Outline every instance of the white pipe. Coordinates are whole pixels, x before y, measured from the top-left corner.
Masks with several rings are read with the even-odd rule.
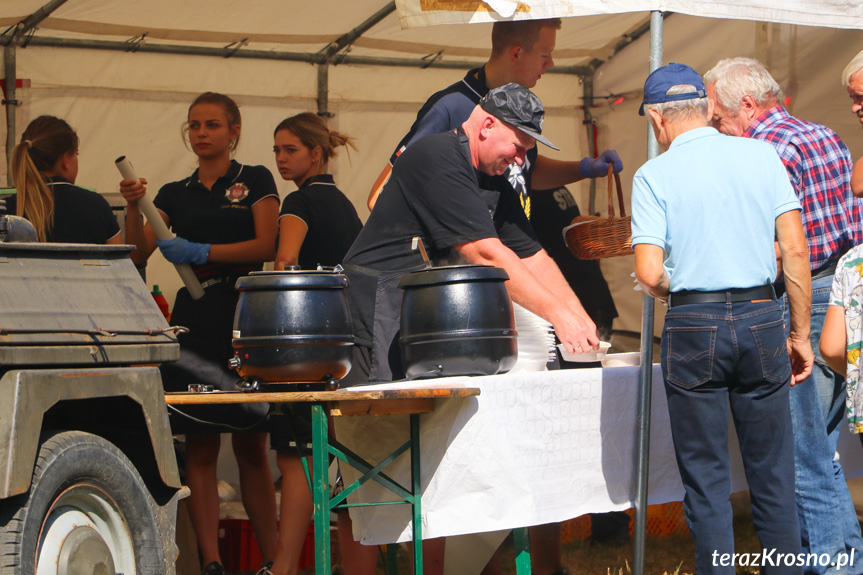
[[[145,193],[138,201],[141,211],[143,212],[159,240],[169,240],[174,237],[166,225],[160,214],[150,198],[149,193]],[[189,264],[173,264],[192,298],[196,300],[204,296],[204,290]],[[139,180],[131,163],[124,155],[114,162],[124,179]]]

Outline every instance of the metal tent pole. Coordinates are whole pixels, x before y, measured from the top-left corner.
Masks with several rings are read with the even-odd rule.
[[[13,42],[4,48],[4,64],[5,76],[4,80],[5,92],[5,98],[2,103],[6,108],[6,127],[7,131],[5,151],[6,151],[6,165],[9,166],[11,161],[12,151],[16,144],[16,120],[18,100],[17,99],[17,80],[16,45]],[[10,170],[7,174],[7,185],[12,188],[14,184]]]
[[[652,382],[654,313],[655,301],[651,296],[644,295],[642,307],[641,346],[641,359],[639,377],[639,386],[637,410],[637,427],[636,450],[637,455],[633,563],[633,575],[644,575],[644,564],[647,500],[649,446],[650,430],[650,415]],[[662,65],[662,39],[663,17],[661,12],[655,11],[651,13],[649,71],[652,72]],[[660,152],[652,129],[648,129],[648,160],[655,158]]]
[[[316,64],[321,61],[321,54],[277,51],[228,48],[150,43],[130,46],[130,42],[35,36],[27,41],[28,46],[49,47],[114,51],[142,54],[168,54],[279,61],[289,61]],[[364,56],[347,55],[339,55],[334,60],[334,64],[347,65],[422,68],[454,69],[466,71],[483,65],[484,61],[451,60],[411,58]],[[591,74],[595,71],[586,66],[554,66],[546,74],[583,76]],[[0,45],[6,45],[7,40],[0,35]]]
[[[12,150],[15,145],[16,115],[18,102],[17,97],[17,63],[16,50],[25,36],[67,0],[52,0],[46,4],[19,23],[12,29],[4,48],[4,83],[6,91],[6,97],[2,104],[6,106],[7,137],[6,142],[6,160],[7,166],[11,158]],[[14,185],[10,172],[7,176],[9,186]]]
[[[363,34],[396,10],[395,1],[392,0],[377,12],[359,25],[330,44],[324,49],[317,59],[318,68],[317,99],[318,115],[326,119],[332,116],[328,107],[328,73],[330,64],[334,61],[341,50],[348,47]]]
[[[327,62],[317,64],[317,114],[325,120],[328,120],[332,115],[329,111],[328,103],[329,89],[328,90],[329,68],[330,64]]]
[[[584,117],[583,123],[587,131],[588,155],[592,158],[596,157],[597,152],[596,145],[596,140],[594,137],[594,126],[596,122],[591,110],[594,98],[594,82],[595,72],[583,78],[583,95]],[[586,215],[594,215],[596,212],[596,179],[590,179],[588,207]]]

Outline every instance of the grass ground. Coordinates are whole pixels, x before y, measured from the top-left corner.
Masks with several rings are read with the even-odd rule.
[[[587,540],[564,543],[562,553],[563,564],[567,566],[571,575],[629,575],[631,571],[633,549],[632,542],[622,545],[590,544]],[[694,548],[690,535],[684,532],[663,537],[648,535],[646,540],[644,574],[649,575],[686,575],[695,573]],[[750,519],[746,517],[735,519],[735,542],[736,552],[756,553],[760,547]],[[499,550],[502,575],[516,575],[513,544],[511,535],[505,541]],[[399,574],[411,573],[408,553],[402,547],[399,554]],[[738,575],[745,575],[756,572],[744,569],[738,569]],[[379,574],[384,574],[382,560],[379,564]],[[338,551],[334,547],[333,558],[336,564]],[[315,572],[309,569],[303,575],[311,575]]]
[[[591,544],[587,541],[574,541],[563,545],[562,558],[571,575],[631,575],[633,549],[632,542],[622,545]],[[694,545],[687,532],[662,537],[648,534],[646,541],[644,571],[645,575],[695,575]],[[735,542],[735,551],[739,553],[757,553],[761,549],[749,516],[740,516],[734,520]],[[499,551],[502,575],[516,575],[513,544],[511,535],[504,542]],[[399,553],[399,574],[411,574],[408,552],[402,547]],[[757,573],[757,568],[738,567],[736,575],[752,575]],[[334,545],[332,562],[337,563],[339,549]],[[378,574],[384,575],[383,560],[379,564]],[[301,575],[314,575],[314,569],[302,572]],[[235,575],[255,575],[251,573]]]
[[[632,562],[633,547],[631,542],[621,545],[591,544],[585,540],[563,544],[562,554],[563,564],[567,566],[571,575],[630,575]],[[646,540],[644,574],[649,575],[673,575],[676,571],[681,575],[695,573],[694,548],[690,535],[684,532],[663,537],[648,535]],[[750,519],[746,516],[735,521],[735,542],[737,552],[757,552],[760,547]],[[515,575],[515,560],[511,535],[500,548],[500,563],[503,575]],[[399,573],[410,573],[406,552]],[[740,571],[741,575],[748,572]]]

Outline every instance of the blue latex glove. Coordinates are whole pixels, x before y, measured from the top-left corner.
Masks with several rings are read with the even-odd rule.
[[[176,264],[193,264],[200,265],[206,263],[208,255],[211,245],[198,243],[190,242],[180,237],[176,237],[168,240],[157,240],[156,243],[165,258],[170,262]]]
[[[579,164],[579,171],[584,178],[593,178],[604,177],[608,175],[608,164],[613,164],[613,173],[620,173],[623,169],[623,164],[619,156],[615,150],[610,149],[603,152],[596,158],[585,157]]]

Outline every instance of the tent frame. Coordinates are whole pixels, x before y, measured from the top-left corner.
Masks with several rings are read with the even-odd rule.
[[[1,103],[6,107],[7,123],[7,138],[6,145],[7,165],[11,157],[11,151],[15,145],[15,131],[17,106],[21,104],[17,99],[17,66],[16,53],[17,47],[23,43],[26,35],[35,30],[37,25],[68,0],[50,0],[47,4],[5,32],[2,37],[4,46],[5,97]],[[11,177],[8,185],[12,186]]]
[[[133,52],[304,62],[317,66],[317,113],[325,118],[331,117],[328,102],[328,77],[330,65],[387,66],[456,69],[468,69],[482,66],[485,62],[443,61],[440,53],[419,58],[357,57],[347,53],[355,40],[396,10],[395,1],[391,1],[360,24],[315,54],[281,51],[247,50],[245,41],[231,43],[222,48],[186,45],[144,43],[144,35],[123,42],[34,36],[37,26],[68,0],[50,0],[46,4],[0,36],[0,45],[4,45],[5,98],[7,134],[6,153],[8,162],[15,144],[17,96],[17,49],[29,46],[58,47]],[[644,295],[643,302],[641,337],[642,343],[638,401],[636,483],[633,564],[633,575],[643,575],[645,544],[653,346],[654,298]],[[661,66],[663,12],[653,11],[649,18],[621,35],[613,45],[609,59],[650,30],[650,72]],[[594,59],[586,66],[562,66],[549,69],[550,73],[580,76],[583,80],[584,124],[591,127],[595,122],[591,113],[594,100],[594,73],[606,60]],[[648,160],[659,154],[652,131],[648,130]],[[589,155],[596,156],[596,142],[591,129],[588,138]],[[591,182],[589,213],[595,212],[595,182]],[[10,172],[8,185],[13,187]]]
[[[21,104],[16,95],[17,71],[16,50],[30,46],[87,49],[113,51],[202,56],[302,62],[317,66],[317,112],[324,118],[330,117],[328,95],[329,66],[342,65],[452,69],[466,70],[482,66],[486,62],[442,59],[440,53],[414,58],[355,56],[348,53],[352,44],[365,33],[396,10],[395,0],[391,0],[374,14],[315,54],[298,52],[258,50],[247,49],[244,41],[230,43],[221,48],[183,44],[145,43],[146,34],[123,41],[89,40],[34,35],[38,25],[69,0],[49,0],[45,5],[0,35],[0,45],[4,46],[5,97],[7,137],[6,146],[7,163],[15,144],[16,122],[16,107]],[[585,66],[554,66],[547,73],[580,76],[584,81],[585,124],[594,123],[589,109],[593,102],[592,79],[595,72],[606,60],[596,58]],[[611,45],[608,60],[648,31],[650,22],[645,21],[624,32]],[[595,186],[591,185],[590,212],[594,211]],[[591,155],[595,154],[595,141],[589,136],[588,144]],[[14,185],[10,178],[8,186]]]

